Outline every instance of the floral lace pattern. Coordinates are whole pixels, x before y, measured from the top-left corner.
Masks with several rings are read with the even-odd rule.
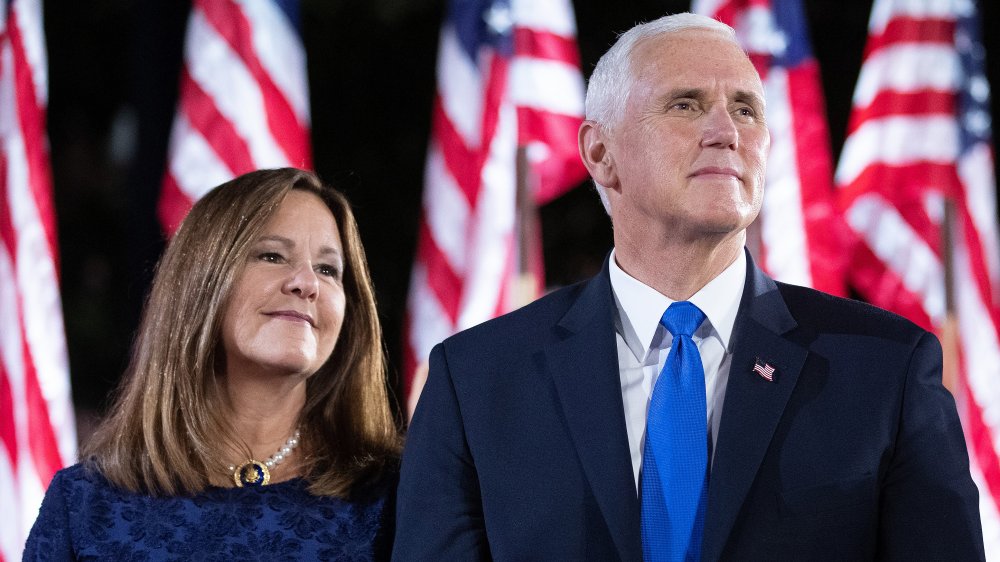
[[[97,475],[78,464],[58,472],[50,485],[25,547],[24,560],[113,560],[120,562],[166,560],[257,560],[284,561],[311,560],[368,561],[388,558],[392,528],[391,482],[384,482],[363,498],[352,501],[310,495],[302,478],[256,488],[211,488],[198,496],[158,498],[119,490]]]

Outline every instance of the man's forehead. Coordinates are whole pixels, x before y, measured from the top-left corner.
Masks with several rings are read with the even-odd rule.
[[[703,63],[724,57],[733,60],[745,61],[752,67],[749,58],[739,45],[728,36],[717,30],[701,28],[690,28],[645,38],[637,42],[631,52],[631,61],[633,65],[663,62],[684,63]]]
[[[666,46],[673,47],[695,42],[716,42],[733,46],[739,49],[738,44],[734,42],[733,38],[716,29],[691,27],[648,36],[638,40],[633,47],[632,52],[633,56],[645,49]]]
[[[694,88],[703,87],[706,82],[722,78],[735,79],[741,84],[733,86],[738,89],[763,93],[760,77],[746,53],[734,42],[721,32],[709,29],[692,28],[647,38],[637,43],[631,54],[631,64],[634,78],[640,79],[648,72],[659,70],[662,78],[668,79],[673,87],[685,87]]]

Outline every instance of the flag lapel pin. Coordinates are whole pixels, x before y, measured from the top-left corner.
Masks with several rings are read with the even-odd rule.
[[[768,382],[774,382],[775,368],[768,363],[756,357],[752,371]]]

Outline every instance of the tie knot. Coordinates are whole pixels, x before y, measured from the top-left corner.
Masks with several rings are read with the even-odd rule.
[[[671,304],[661,317],[660,324],[664,326],[674,337],[685,336],[690,337],[705,319],[705,314],[695,305],[688,301],[679,301]]]

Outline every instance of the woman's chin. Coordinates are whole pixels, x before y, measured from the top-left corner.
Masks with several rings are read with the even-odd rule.
[[[319,367],[314,354],[287,352],[280,356],[264,359],[258,362],[256,366],[260,372],[267,373],[283,377],[308,376],[315,372]]]

